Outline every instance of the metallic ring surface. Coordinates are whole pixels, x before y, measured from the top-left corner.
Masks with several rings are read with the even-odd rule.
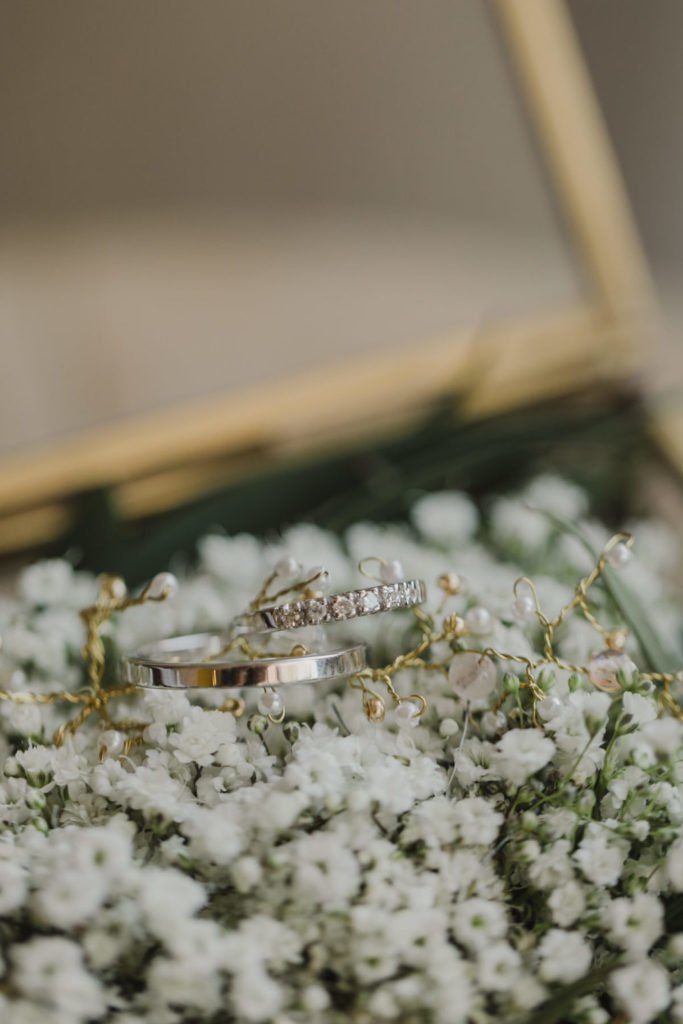
[[[427,588],[422,580],[408,580],[402,582],[387,584],[345,592],[327,597],[318,597],[265,608],[239,616],[231,624],[231,630],[238,632],[258,633],[292,629],[305,626],[313,626],[333,622],[339,622],[387,611],[412,608],[424,602]]]
[[[204,633],[177,637],[160,641],[140,651],[122,657],[121,661],[124,679],[128,684],[149,688],[167,688],[171,689],[273,687],[298,683],[318,682],[352,675],[366,668],[366,648],[362,643],[328,651],[303,655],[258,658],[251,661],[207,660],[217,639],[217,634]]]

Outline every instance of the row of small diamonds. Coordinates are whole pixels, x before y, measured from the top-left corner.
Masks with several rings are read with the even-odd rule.
[[[354,591],[325,598],[319,598],[287,604],[272,610],[272,616],[276,628],[293,628],[306,625],[315,625],[330,621],[343,621],[361,615],[374,614],[385,610],[407,608],[413,606],[421,600],[421,586],[416,580]]]

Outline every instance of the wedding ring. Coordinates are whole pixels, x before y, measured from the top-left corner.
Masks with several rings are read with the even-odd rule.
[[[341,622],[386,611],[412,608],[424,602],[426,594],[425,583],[420,580],[410,580],[344,592],[327,597],[317,597],[264,608],[236,617],[231,624],[230,631],[242,633],[259,633],[292,629],[307,626],[314,626],[332,622]]]
[[[213,651],[220,650],[226,639],[216,634],[204,633],[177,637],[160,641],[133,654],[123,656],[121,660],[124,679],[129,684],[142,687],[182,689],[203,688],[222,688],[241,689],[249,687],[277,687],[281,685],[316,682],[354,675],[366,668],[366,647],[362,644],[348,646],[324,652],[290,656],[259,657],[253,660],[209,660]]]

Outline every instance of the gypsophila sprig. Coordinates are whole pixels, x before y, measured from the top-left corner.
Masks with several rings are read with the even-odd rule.
[[[198,568],[183,578],[170,602],[166,576],[132,599],[121,581],[95,581],[60,561],[42,563],[21,574],[17,597],[0,605],[2,691],[0,706],[0,912],[3,941],[0,1018],[9,1024],[109,1022],[279,1024],[565,1022],[580,1024],[683,1022],[683,724],[677,714],[682,684],[666,667],[647,664],[603,581],[607,567],[647,600],[648,616],[673,648],[681,615],[657,567],[674,560],[674,550],[630,558],[630,537],[579,524],[603,553],[595,560],[531,506],[581,519],[586,498],[574,485],[546,477],[488,507],[484,520],[464,494],[431,495],[416,504],[412,527],[356,524],[342,540],[312,526],[296,526],[275,543],[215,535],[201,542]],[[354,619],[353,632],[371,646],[374,666],[346,683],[287,688],[287,717],[278,725],[257,707],[226,703],[227,693],[141,692],[119,686],[109,654],[174,634],[223,628],[233,617],[289,594],[306,598],[328,585],[352,586],[359,560],[376,553],[363,567],[383,578],[405,574],[430,581],[427,603],[418,611]],[[280,642],[285,652],[316,643],[311,633]],[[254,639],[234,639],[239,656],[250,656]]]

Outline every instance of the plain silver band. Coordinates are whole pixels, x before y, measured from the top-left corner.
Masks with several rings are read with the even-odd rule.
[[[123,656],[121,660],[124,679],[130,685],[149,688],[189,689],[266,687],[323,681],[352,675],[366,668],[366,649],[364,644],[355,645],[315,654],[266,658],[240,662],[230,661],[185,660],[182,656],[200,651],[205,653],[216,639],[216,634],[205,633],[182,636],[164,640],[133,654]]]
[[[236,617],[229,626],[232,633],[263,633],[343,621],[387,611],[412,608],[424,602],[427,588],[422,580],[409,580],[399,582],[354,590],[330,596],[297,601],[264,608]]]

